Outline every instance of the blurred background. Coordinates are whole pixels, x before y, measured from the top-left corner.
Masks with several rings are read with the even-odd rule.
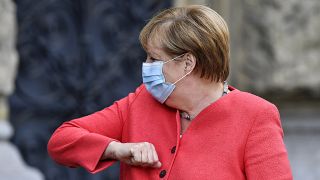
[[[141,64],[146,57],[138,41],[139,31],[154,14],[165,8],[190,4],[199,4],[208,5],[222,15],[229,25],[231,36],[231,75],[228,83],[243,91],[247,91],[260,96],[276,104],[280,110],[290,162],[295,180],[320,180],[320,7],[320,0],[266,0],[135,0],[37,0],[0,0],[0,180],[108,180],[118,179],[119,169],[117,164],[99,174],[91,175],[81,168],[73,169],[61,166],[53,162],[48,156],[46,147],[49,137],[60,124],[66,121],[92,113],[110,105],[116,100],[125,96],[141,83]]]

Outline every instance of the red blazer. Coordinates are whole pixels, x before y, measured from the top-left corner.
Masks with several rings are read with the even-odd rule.
[[[292,179],[292,175],[285,145],[283,141],[283,132],[277,108],[272,104],[256,96],[230,87],[231,92],[207,107],[192,121],[184,134],[180,139],[180,119],[178,111],[157,102],[146,90],[142,84],[135,92],[116,102],[111,106],[93,114],[64,123],[53,134],[48,144],[48,150],[51,157],[58,163],[72,167],[82,166],[92,173],[96,173],[110,166],[115,161],[98,161],[110,142],[115,140],[123,142],[149,142],[155,145],[162,168],[154,168],[136,167],[121,163],[121,179],[140,180],[158,179],[160,178],[174,180],[216,179],[235,180],[249,179],[258,180],[286,180]]]

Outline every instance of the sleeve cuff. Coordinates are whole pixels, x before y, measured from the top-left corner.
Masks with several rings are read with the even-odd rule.
[[[109,143],[113,141],[119,141],[102,135],[93,133],[90,133],[80,138],[82,142],[81,144],[87,148],[79,148],[80,153],[78,154],[77,152],[79,162],[79,165],[83,167],[89,171],[91,173],[96,173],[101,171],[107,168],[113,164],[117,160],[100,160],[102,155],[107,147],[108,147]]]

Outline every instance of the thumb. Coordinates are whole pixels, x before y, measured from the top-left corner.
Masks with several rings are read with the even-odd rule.
[[[163,164],[159,161],[157,161],[154,165],[153,167],[156,168],[160,168],[162,165]]]

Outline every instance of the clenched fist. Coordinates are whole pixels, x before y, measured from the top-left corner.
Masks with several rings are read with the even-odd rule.
[[[126,163],[132,165],[136,166],[151,167],[157,168],[161,167],[161,162],[159,161],[157,153],[153,144],[147,142],[135,143],[123,143],[112,141],[106,149],[101,159],[115,159]]]

